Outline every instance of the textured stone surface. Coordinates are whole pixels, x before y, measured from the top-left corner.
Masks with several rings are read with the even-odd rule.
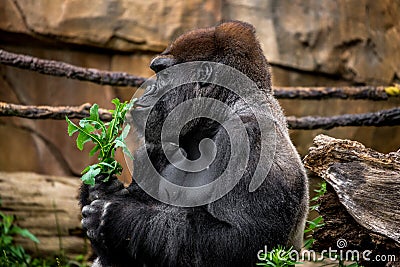
[[[273,64],[303,71],[333,75],[352,82],[375,84],[392,82],[395,77],[400,78],[400,5],[398,1],[385,0],[379,1],[371,0],[349,1],[337,0],[328,2],[293,0],[271,0],[267,1],[245,0],[207,1],[196,0],[186,1],[151,1],[128,0],[96,1],[94,5],[91,0],[78,1],[54,0],[4,0],[0,8],[0,30],[25,34],[46,42],[60,41],[67,43],[105,48],[128,52],[147,51],[158,52],[163,50],[170,41],[183,32],[194,28],[212,25],[222,19],[239,19],[255,24],[266,55]]]
[[[267,1],[248,0],[204,1],[196,0],[165,1],[113,0],[109,1],[71,0],[3,0],[0,6],[0,48],[49,59],[55,59],[82,66],[109,70],[124,71],[141,76],[149,77],[154,73],[147,67],[153,56],[164,49],[170,41],[181,33],[193,28],[213,25],[221,19],[240,19],[254,24],[267,57],[272,64],[274,84],[286,86],[297,85],[343,85],[356,83],[379,84],[388,84],[399,79],[400,61],[400,3],[388,0],[330,1],[271,0]],[[75,149],[73,139],[67,136],[65,123],[60,121],[35,121],[13,118],[0,118],[0,147],[9,153],[0,155],[0,170],[16,171],[21,170],[55,174],[78,175],[83,167],[94,160]],[[13,103],[59,105],[79,105],[86,102],[97,103],[103,107],[111,107],[110,100],[116,96],[128,101],[135,91],[131,88],[114,88],[60,78],[52,77],[0,65],[0,100]],[[317,133],[326,133],[338,137],[358,140],[380,151],[386,152],[396,149],[399,144],[393,136],[399,135],[399,127],[349,127],[323,131],[292,131],[292,137],[303,155]],[[281,101],[288,115],[333,115],[346,113],[367,112],[400,104],[398,100],[386,102],[355,101],[298,101],[291,101]],[[128,173],[124,179],[129,179]]]
[[[28,251],[41,256],[52,256],[56,253],[60,254],[62,250],[66,255],[71,256],[84,255],[88,250],[88,242],[83,239],[83,231],[80,222],[81,217],[77,197],[79,185],[79,179],[72,177],[43,175],[27,172],[0,172],[0,188],[2,200],[2,208],[6,213],[15,215],[17,224],[22,228],[26,228],[30,231],[39,239],[40,243],[36,244],[28,239],[17,236],[16,241],[24,247]]]
[[[150,0],[146,1],[134,0],[111,0],[107,1],[77,0],[3,0],[0,9],[0,28],[7,31],[29,34],[38,38],[49,38],[76,44],[103,47],[123,51],[149,50],[154,51],[160,51],[167,45],[169,40],[175,37],[180,33],[189,29],[201,26],[207,26],[219,20],[219,1],[209,1],[196,0],[186,1],[182,0],[174,1],[166,1]]]
[[[371,0],[349,1],[340,0],[332,1],[273,0],[267,1],[227,0],[224,9],[224,17],[239,19],[251,22],[257,28],[267,56],[272,63],[291,68],[307,71],[338,75],[347,80],[363,83],[390,83],[395,77],[400,78],[400,22],[398,18],[400,14],[400,2],[388,0],[378,1]]]

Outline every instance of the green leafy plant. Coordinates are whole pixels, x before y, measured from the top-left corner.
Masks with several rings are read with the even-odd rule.
[[[310,221],[307,221],[306,226],[304,232],[306,235],[304,246],[305,249],[310,249],[315,241],[315,240],[312,235],[316,230],[324,226],[323,217],[319,216],[314,219]],[[320,197],[322,197],[326,192],[326,182],[321,182],[319,189],[313,190],[317,193],[310,201],[310,210],[313,211],[318,211],[319,205],[318,201]]]
[[[271,250],[266,253],[261,253],[260,258],[264,259],[264,262],[260,262],[255,265],[269,267],[280,267],[295,266],[295,264],[302,264],[301,262],[297,262],[291,259],[291,253],[293,248],[292,247],[287,250],[282,247],[283,246],[278,246],[278,247]]]
[[[84,144],[90,141],[92,141],[95,145],[88,155],[92,156],[98,152],[98,163],[86,167],[82,172],[82,180],[85,184],[94,185],[95,183],[95,177],[99,174],[106,174],[103,181],[105,182],[113,175],[121,174],[123,166],[114,159],[116,148],[121,147],[126,154],[132,158],[131,154],[126,146],[125,139],[129,132],[130,128],[128,123],[123,129],[123,125],[126,113],[132,106],[135,101],[121,103],[119,99],[116,98],[111,101],[115,105],[115,109],[110,111],[112,115],[112,120],[109,122],[105,122],[101,121],[98,110],[98,105],[94,104],[90,109],[90,116],[79,121],[79,125],[74,124],[67,116],[66,119],[68,126],[68,133],[70,137],[77,132],[79,133],[76,140],[77,149],[83,150]]]
[[[26,253],[22,246],[14,244],[14,237],[18,235],[29,239],[39,244],[39,240],[31,233],[26,229],[18,227],[15,223],[15,217],[12,215],[7,215],[0,211],[0,266],[31,266],[33,261],[30,255]]]
[[[20,245],[15,244],[14,239],[17,236],[27,238],[36,243],[40,241],[31,232],[26,229],[20,228],[15,222],[15,216],[11,215],[7,215],[0,211],[0,266],[11,267],[49,267],[53,266],[64,267],[87,267],[86,258],[82,255],[77,256],[74,260],[69,259],[60,251],[60,255],[56,255],[50,258],[44,258],[34,257],[24,250],[24,248]],[[0,200],[0,208],[1,206],[1,198]]]
[[[318,201],[326,192],[327,191],[326,186],[326,182],[324,181],[319,184],[319,188],[314,190],[315,193],[316,191],[316,195],[310,200],[310,204],[314,204],[310,206],[310,210],[313,211],[313,210],[318,211],[319,205]]]

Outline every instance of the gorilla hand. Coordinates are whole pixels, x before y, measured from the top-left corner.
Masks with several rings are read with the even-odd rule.
[[[109,218],[108,213],[111,207],[111,202],[106,200],[100,199],[95,200],[89,205],[84,206],[82,210],[82,221],[81,219],[82,226],[92,244],[92,246],[97,255],[101,255],[108,250],[108,244],[106,234],[107,233],[106,229],[107,222],[105,221]]]
[[[95,177],[95,185],[91,186],[84,184],[82,184],[80,192],[80,202],[81,208],[88,205],[93,201],[99,199],[104,199],[111,195],[117,194],[118,195],[123,195],[128,193],[127,189],[125,189],[123,183],[118,180],[115,176],[110,177],[108,181],[104,182],[105,176],[101,174]]]
[[[93,189],[94,194],[101,194],[104,198],[97,199],[82,208],[82,219],[81,221],[83,229],[90,240],[93,250],[98,257],[92,266],[100,267],[109,266],[133,266],[129,264],[136,266],[141,266],[137,260],[127,253],[127,249],[134,250],[129,245],[130,237],[133,230],[128,227],[118,228],[117,232],[113,230],[116,222],[115,216],[120,216],[134,222],[137,216],[137,213],[130,212],[134,209],[129,205],[133,203],[136,208],[138,203],[134,203],[134,199],[129,193],[127,189],[124,188],[111,194],[112,190],[105,192],[101,190],[97,190]],[[113,189],[117,189],[121,187],[115,181],[109,186]],[[128,204],[120,201],[128,199]]]
[[[104,249],[106,246],[105,237],[103,229],[105,224],[105,220],[108,209],[111,203],[109,200],[111,196],[122,196],[129,193],[122,183],[114,176],[110,177],[108,181],[104,182],[105,176],[103,175],[96,176],[96,182],[94,186],[82,185],[86,192],[85,196],[86,200],[82,203],[82,226],[94,246],[95,247]]]
[[[103,183],[104,177],[104,175],[98,175],[95,179],[96,181],[94,186],[89,186],[89,193],[88,198],[90,202],[100,199],[105,199],[108,197],[107,196],[115,194],[119,195],[123,195],[128,193],[127,189],[125,189],[123,183],[116,178],[116,176],[111,176],[108,181],[104,182]]]
[[[107,209],[111,203],[105,200],[98,200],[100,199],[94,201],[89,205],[84,206],[82,210],[82,226],[86,231],[89,238],[93,241],[101,241],[102,237],[104,237],[104,233],[102,233],[101,228],[104,224],[105,216],[107,212]]]

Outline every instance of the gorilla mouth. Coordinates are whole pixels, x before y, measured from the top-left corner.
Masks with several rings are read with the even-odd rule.
[[[148,105],[137,104],[135,103],[133,111],[134,110],[143,110],[148,108],[152,106]]]

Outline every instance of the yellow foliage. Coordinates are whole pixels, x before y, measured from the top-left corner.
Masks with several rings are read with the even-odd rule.
[[[393,96],[400,96],[400,84],[394,84],[394,86],[385,87],[385,91],[388,95]]]

